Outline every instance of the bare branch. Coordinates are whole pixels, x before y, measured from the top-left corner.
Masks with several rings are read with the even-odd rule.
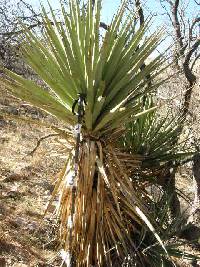
[[[189,37],[191,41],[193,38],[193,31],[197,23],[200,22],[200,17],[196,17],[193,21],[193,22],[189,30]]]
[[[23,30],[17,30],[19,31],[15,31],[0,33],[1,36],[10,38],[11,36],[15,35],[19,35],[23,33],[25,31]],[[44,22],[40,22],[27,26],[27,29],[30,30],[36,27],[38,27],[44,24],[42,23]],[[52,23],[53,25],[53,22]]]
[[[200,2],[196,2],[199,0],[194,0],[197,5],[200,5]]]
[[[184,117],[187,115],[189,108],[192,92],[193,86],[195,85],[196,81],[196,77],[192,71],[192,68],[190,68],[189,64],[192,56],[195,51],[197,50],[200,45],[200,38],[196,40],[196,41],[191,48],[187,54],[184,61],[183,66],[184,74],[188,82],[188,86],[186,88],[186,92],[184,97],[184,101],[182,111],[182,116]]]
[[[160,0],[161,7],[165,10],[166,14],[169,18],[169,19],[173,25],[172,21],[172,18],[170,13],[168,11],[165,5],[164,6],[164,1],[162,0]]]
[[[183,55],[183,51],[182,50],[184,46],[183,41],[183,37],[181,33],[181,29],[180,24],[178,17],[178,10],[179,4],[179,0],[175,0],[174,4],[172,3],[171,2],[172,15],[174,30],[175,28],[176,39],[179,46],[179,49],[180,55]]]
[[[33,155],[36,151],[40,145],[42,141],[43,141],[48,138],[52,137],[59,136],[59,134],[50,134],[45,136],[44,136],[40,138],[37,142],[36,146],[35,147],[32,151],[28,153],[28,155],[33,156]]]
[[[144,25],[144,19],[145,21],[144,16],[143,10],[141,5],[140,0],[135,0],[135,3],[139,17],[140,23],[140,27],[143,23]]]
[[[16,36],[21,34],[25,31],[21,30],[16,31],[6,32],[0,33],[0,37],[1,36],[9,38],[15,35],[16,35]],[[37,23],[27,26],[27,29],[30,30],[40,26],[44,25],[44,22],[38,21]],[[108,30],[109,26],[103,22],[100,22],[100,27],[106,30]],[[54,23],[55,22],[51,22],[52,26]]]
[[[191,67],[191,71],[193,71],[193,69],[197,60],[200,58],[200,52],[195,58],[192,63]]]
[[[194,53],[198,48],[200,45],[200,38],[196,40],[196,41],[188,52],[185,57],[185,60],[183,64],[184,73],[188,81],[191,86],[196,82],[196,77],[192,72],[191,68],[189,67],[190,61]]]

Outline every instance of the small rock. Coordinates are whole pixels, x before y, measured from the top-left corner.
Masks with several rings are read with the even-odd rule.
[[[0,205],[0,215],[5,215],[6,213],[6,208],[2,205]]]
[[[38,224],[35,222],[31,222],[33,223],[29,223],[26,228],[27,229],[30,231],[33,231],[37,229],[38,228]]]
[[[19,218],[17,218],[14,220],[10,220],[9,222],[14,228],[25,227],[23,226],[27,223],[26,222],[24,219],[18,217]]]
[[[37,185],[42,187],[47,190],[51,192],[53,192],[54,188],[54,185],[53,185],[46,181],[41,181],[43,182],[38,182]]]
[[[11,106],[7,108],[7,112],[14,115],[18,115],[19,113],[19,112],[18,108],[12,106],[11,108]]]
[[[10,253],[10,252],[15,250],[15,246],[11,243],[9,243],[5,240],[1,239],[0,242],[0,252],[3,253],[1,252],[9,253]]]
[[[22,195],[19,191],[17,191],[13,190],[14,191],[10,190],[12,191],[9,191],[3,194],[5,197],[13,198],[16,199],[20,199]]]
[[[7,143],[9,142],[9,138],[5,137],[1,137],[0,140],[1,145],[2,144]]]
[[[0,116],[0,127],[4,127],[8,124],[7,123],[3,118],[4,117]]]
[[[25,179],[25,176],[21,175],[22,174],[13,173],[11,174],[5,178],[4,179],[3,181],[5,182],[9,182],[18,181]]]

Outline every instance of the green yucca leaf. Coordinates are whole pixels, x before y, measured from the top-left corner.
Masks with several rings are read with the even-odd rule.
[[[34,105],[36,106],[38,102],[38,107],[46,111],[55,115],[56,110],[58,110],[62,111],[60,115],[58,112],[58,117],[67,122],[68,118],[72,124],[73,122],[73,116],[70,111],[69,113],[68,107],[61,99],[54,95],[49,93],[45,90],[43,89],[34,82],[26,79],[8,70],[5,70],[6,74],[9,75],[12,80],[2,80],[3,84],[9,89],[18,97],[22,95],[24,100],[29,102]]]
[[[134,153],[140,154],[145,156],[143,163],[143,167],[151,167],[161,165],[170,161],[175,161],[180,162],[193,156],[195,151],[192,147],[187,147],[187,139],[183,140],[182,143],[177,143],[180,136],[180,130],[182,123],[182,119],[176,118],[169,119],[168,115],[163,116],[159,115],[158,111],[154,111],[147,113],[135,120],[127,122],[127,126],[126,131],[120,142],[124,146],[127,151],[131,151]],[[148,109],[153,106],[153,99],[151,94],[146,97],[146,101],[145,108]]]
[[[58,21],[50,4],[49,4],[51,19],[49,17],[44,7],[42,7],[44,29],[44,33],[38,35],[34,34],[23,25],[22,26],[28,42],[23,46],[22,51],[23,56],[27,63],[34,71],[49,87],[49,92],[53,92],[52,97],[56,97],[56,101],[63,103],[70,113],[74,101],[78,98],[78,93],[84,93],[86,97],[87,106],[85,114],[85,128],[89,131],[103,131],[107,124],[116,125],[115,120],[118,116],[123,119],[130,117],[130,111],[125,100],[128,98],[133,102],[140,96],[145,94],[154,88],[147,88],[145,77],[152,73],[155,79],[157,74],[155,72],[163,63],[162,58],[158,57],[150,63],[144,71],[140,71],[140,67],[155,49],[160,41],[160,34],[159,32],[143,40],[149,25],[149,20],[135,33],[133,16],[130,14],[124,21],[126,0],[122,5],[101,41],[100,38],[100,23],[101,1],[95,1],[94,9],[92,6],[92,1],[88,1],[86,9],[80,8],[77,1],[70,1],[69,6],[69,10],[65,10],[61,3],[63,21]],[[125,108],[122,113],[119,109],[118,105]],[[21,83],[26,86],[24,79]],[[115,115],[110,111],[115,110]],[[17,96],[20,97],[19,91]]]
[[[27,40],[30,43],[22,48],[22,53],[24,58],[27,62],[40,77],[49,85],[50,89],[54,91],[57,94],[63,96],[63,101],[67,101],[67,96],[71,98],[76,96],[76,91],[71,90],[75,88],[74,83],[69,74],[66,77],[66,71],[61,72],[60,66],[57,63],[54,57],[47,47],[44,46],[41,41],[34,36],[25,26],[23,26],[25,31]],[[60,79],[62,83],[61,89],[58,84],[55,89],[55,83]]]

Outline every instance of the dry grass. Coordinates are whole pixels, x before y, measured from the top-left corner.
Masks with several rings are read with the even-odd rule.
[[[56,160],[52,152],[58,149],[55,139],[52,138],[44,141],[32,157],[28,155],[36,145],[38,138],[50,133],[48,129],[25,124],[8,120],[6,121],[0,119],[0,266],[59,266],[55,261],[51,261],[51,265],[46,263],[55,256],[56,247],[57,243],[54,239],[56,226],[53,218],[47,218],[43,221],[43,215],[52,190],[51,180],[61,168],[63,159]],[[10,99],[4,93],[0,100],[0,105],[1,109],[11,110],[11,113],[17,110],[18,102]],[[25,112],[22,107],[18,112],[33,117],[38,115],[35,109],[28,108]],[[46,121],[46,118],[39,118]]]

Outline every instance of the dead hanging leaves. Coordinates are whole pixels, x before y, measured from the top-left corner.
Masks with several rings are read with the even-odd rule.
[[[152,219],[145,204],[149,202],[149,198],[141,183],[136,180],[131,179],[130,174],[140,168],[142,157],[138,155],[134,155],[126,154],[113,147],[111,143],[106,145],[100,141],[94,141],[87,138],[81,145],[78,175],[76,178],[76,198],[75,203],[74,226],[70,225],[69,221],[72,206],[71,199],[72,190],[68,183],[73,173],[73,157],[74,151],[72,150],[67,161],[56,182],[54,190],[50,204],[58,194],[59,198],[57,205],[56,213],[60,222],[60,239],[65,251],[68,251],[75,256],[76,261],[79,266],[91,266],[89,265],[101,266],[105,262],[111,267],[113,260],[113,256],[120,266],[127,255],[132,255],[132,257],[141,257],[140,253],[137,249],[137,245],[134,238],[134,233],[136,234],[140,231],[141,227],[149,228],[152,232],[165,251],[164,245],[153,227],[157,224]],[[69,244],[70,227],[73,227],[73,237],[72,244]]]

